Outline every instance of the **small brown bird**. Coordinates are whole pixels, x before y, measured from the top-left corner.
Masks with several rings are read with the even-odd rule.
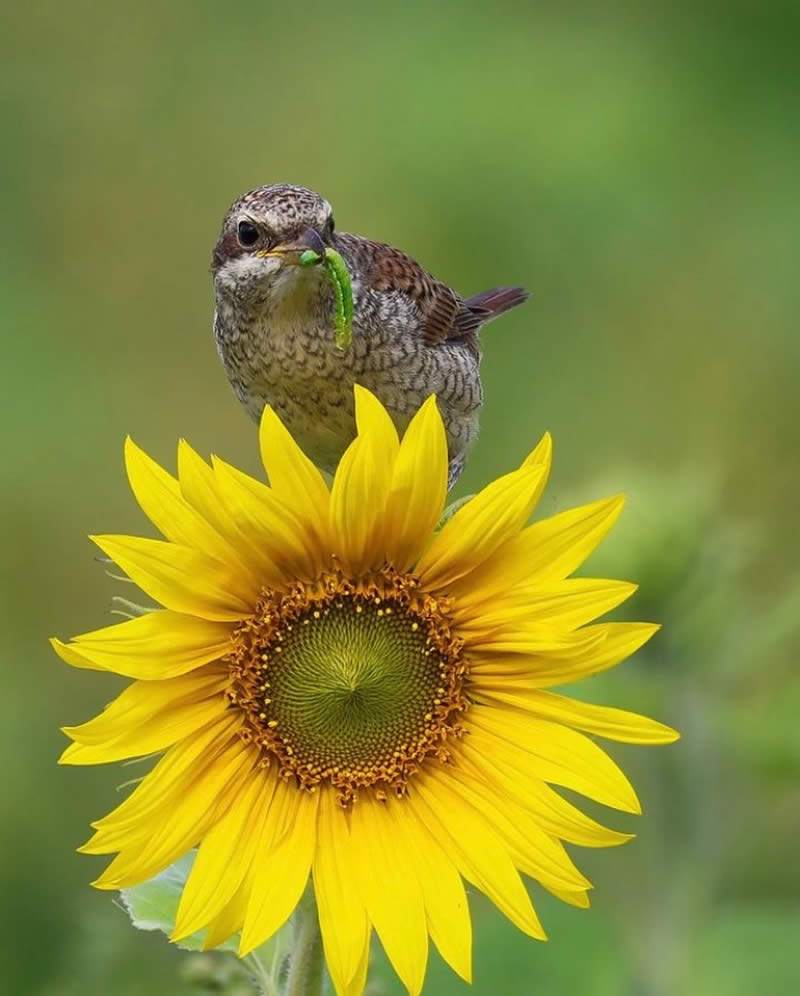
[[[518,287],[492,289],[465,299],[430,274],[406,254],[390,246],[355,235],[335,232],[331,205],[311,189],[279,183],[255,188],[238,199],[226,214],[212,260],[216,305],[214,331],[218,351],[237,396],[255,420],[270,403],[307,454],[324,470],[332,472],[356,432],[353,407],[353,383],[367,387],[381,400],[401,432],[424,400],[435,392],[447,432],[451,487],[459,475],[476,434],[483,395],[479,371],[481,355],[478,332],[485,323],[527,299],[527,291]],[[334,294],[323,266],[299,266],[300,255],[309,248],[321,254],[328,246],[340,253],[350,273],[354,299],[352,344],[342,352],[334,341]]]

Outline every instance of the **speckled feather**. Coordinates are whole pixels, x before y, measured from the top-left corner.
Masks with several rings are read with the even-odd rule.
[[[401,432],[428,395],[435,391],[448,435],[451,484],[457,479],[477,432],[482,396],[478,332],[484,323],[528,297],[521,288],[495,289],[465,300],[404,253],[385,244],[349,234],[334,233],[330,205],[310,189],[279,184],[248,191],[228,211],[212,260],[216,300],[214,327],[217,348],[235,392],[253,418],[258,419],[265,405],[271,404],[303,448],[322,469],[332,472],[355,433],[352,387],[356,382],[372,390],[386,407]],[[342,255],[352,278],[354,302],[352,347],[342,352],[335,345],[333,330],[333,293],[323,267],[300,267],[288,256],[258,256],[258,251],[295,245],[309,229]],[[237,237],[237,225],[244,219],[260,231],[260,244],[244,248]]]

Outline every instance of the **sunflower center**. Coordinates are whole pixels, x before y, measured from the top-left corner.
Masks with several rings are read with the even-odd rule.
[[[447,739],[461,734],[457,718],[467,703],[461,690],[466,669],[460,655],[461,642],[453,637],[442,605],[417,591],[415,579],[385,571],[357,587],[338,576],[329,576],[312,588],[298,586],[286,596],[266,594],[256,615],[237,631],[231,662],[236,680],[230,696],[248,715],[244,735],[262,747],[264,764],[276,759],[285,778],[294,776],[308,789],[326,781],[338,788],[343,805],[354,801],[359,788],[373,788],[379,797],[388,789],[403,795],[408,779],[428,755],[448,758]]]
[[[322,768],[350,767],[358,771],[367,759],[389,758],[397,745],[415,737],[435,703],[441,660],[427,643],[425,631],[405,608],[390,601],[340,598],[319,608],[309,609],[280,634],[281,666],[274,669],[269,694],[278,724],[291,747]]]

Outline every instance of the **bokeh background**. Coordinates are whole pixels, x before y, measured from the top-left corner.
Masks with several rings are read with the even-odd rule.
[[[679,745],[656,750],[611,746],[640,788],[645,817],[609,821],[640,836],[625,848],[579,855],[596,886],[593,910],[579,912],[535,894],[550,942],[530,942],[475,896],[475,994],[553,996],[725,996],[800,992],[797,834],[800,817],[800,683],[797,666],[800,445],[798,301],[800,119],[797,98],[800,10],[795,3],[469,3],[194,2],[60,3],[33,0],[6,5],[0,37],[2,425],[0,488],[2,656],[0,874],[3,889],[2,990],[12,995],[190,994],[181,953],[156,934],[135,932],[109,895],[88,888],[100,862],[74,853],[89,824],[113,804],[125,769],[58,769],[62,724],[84,721],[115,694],[114,679],[66,669],[45,642],[102,625],[115,585],[95,561],[87,533],[141,531],[144,524],[124,481],[121,444],[126,433],[173,468],[177,436],[255,471],[256,432],[234,400],[213,349],[209,255],[223,212],[240,191],[284,179],[315,186],[335,204],[338,226],[402,246],[466,294],[505,282],[529,286],[533,300],[485,331],[483,432],[457,492],[467,494],[520,458],[546,427],[556,436],[556,466],[543,513],[622,489],[631,496],[622,523],[587,569],[641,581],[629,614],[666,623],[650,647],[614,673],[584,684],[580,694],[658,715],[685,733]],[[434,955],[425,993],[448,995],[468,992]],[[374,993],[400,993],[376,944]]]

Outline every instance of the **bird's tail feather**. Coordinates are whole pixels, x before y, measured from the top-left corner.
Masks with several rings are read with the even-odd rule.
[[[465,300],[465,304],[468,309],[481,317],[483,322],[489,321],[501,314],[525,302],[529,296],[529,292],[521,287],[512,287],[508,288],[494,288],[477,294]]]

